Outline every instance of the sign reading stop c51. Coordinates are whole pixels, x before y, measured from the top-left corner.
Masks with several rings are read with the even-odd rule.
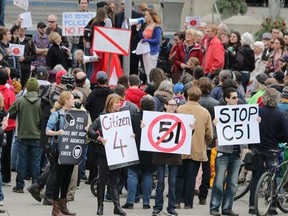
[[[144,111],[143,116],[143,121],[145,126],[142,130],[141,139],[141,145],[140,149],[143,151],[161,152],[165,153],[186,154],[190,154],[191,148],[192,130],[189,124],[193,124],[195,120],[192,115],[179,114]]]

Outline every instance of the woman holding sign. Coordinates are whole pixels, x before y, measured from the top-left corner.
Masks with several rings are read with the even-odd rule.
[[[88,136],[90,139],[95,141],[97,156],[98,160],[99,172],[97,187],[97,196],[98,204],[97,215],[103,215],[103,206],[104,198],[105,186],[109,181],[110,188],[110,192],[112,199],[114,203],[114,214],[119,215],[125,216],[126,214],[120,206],[119,197],[119,193],[117,185],[117,179],[120,173],[120,169],[116,169],[110,170],[109,169],[107,162],[106,154],[104,146],[106,144],[107,140],[103,138],[102,132],[101,125],[100,117],[98,117],[90,126],[88,130]],[[110,94],[107,98],[105,103],[104,112],[105,114],[109,113],[118,112],[120,111],[120,105],[121,97],[116,94]]]
[[[168,164],[168,182],[169,186],[168,191],[168,204],[167,211],[169,215],[178,215],[175,210],[176,198],[175,192],[176,188],[176,181],[177,167],[182,164],[182,159],[180,154],[164,153],[154,153],[152,159],[153,164],[157,165],[157,184],[155,200],[155,206],[153,207],[153,211],[152,216],[159,215],[163,208],[163,194],[165,186],[164,179],[165,181],[165,168]],[[173,99],[164,101],[164,111],[168,113],[175,113],[178,107],[177,102]]]
[[[75,165],[68,165],[58,164],[59,148],[60,143],[61,139],[60,135],[64,135],[64,130],[62,129],[64,125],[64,116],[66,111],[72,109],[74,106],[74,97],[72,93],[68,91],[65,91],[60,94],[59,100],[55,104],[51,112],[52,112],[49,118],[46,129],[46,135],[53,137],[53,142],[51,147],[55,152],[54,156],[54,161],[56,165],[56,175],[55,184],[53,192],[53,203],[52,216],[75,215],[77,213],[70,212],[67,208],[67,200],[66,198],[74,166]],[[59,197],[59,192],[61,192],[60,195],[60,200]]]

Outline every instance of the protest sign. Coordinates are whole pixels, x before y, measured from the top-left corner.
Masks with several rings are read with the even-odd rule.
[[[200,26],[201,18],[198,16],[187,16],[185,20],[187,25],[187,29],[192,28],[196,28]]]
[[[110,114],[100,115],[100,118],[103,136],[107,141],[105,145],[106,156],[108,165],[110,170],[128,166],[139,163],[139,160],[135,140],[133,133],[131,121],[130,112],[128,111],[121,111],[123,112],[108,113]]]
[[[31,12],[24,12],[26,13],[22,13],[18,16],[22,19],[21,24],[21,28],[28,28],[33,26],[32,23],[32,19]]]
[[[257,144],[260,142],[259,127],[259,122],[257,121],[258,115],[258,105],[228,105],[226,106],[215,106],[214,109],[216,122],[217,120],[216,128],[218,140],[219,145],[226,145],[247,144]]]
[[[17,44],[11,44],[10,42],[9,47],[10,51],[11,49],[11,55],[16,56],[23,57],[24,55],[25,45]]]
[[[21,8],[27,11],[28,11],[29,4],[29,0],[13,0],[13,4],[16,6]],[[3,1],[5,0],[1,0]]]
[[[150,111],[143,111],[143,122],[145,126],[142,130],[141,135],[141,141],[140,150],[143,151],[162,152],[166,153],[183,154],[190,154],[191,148],[192,132],[192,128],[188,125],[194,124],[195,120],[193,115],[180,114],[172,113],[154,112]]]
[[[64,117],[65,121],[63,129],[65,133],[61,138],[59,153],[58,163],[61,164],[71,164],[76,165],[80,163],[83,157],[83,146],[86,145],[86,133],[85,128],[87,125],[88,119],[88,115],[86,111],[76,110],[69,110],[65,115]]]
[[[96,16],[96,13],[94,12],[63,12],[62,15],[62,35],[65,36],[83,36],[84,34],[84,28],[89,22],[92,18]]]

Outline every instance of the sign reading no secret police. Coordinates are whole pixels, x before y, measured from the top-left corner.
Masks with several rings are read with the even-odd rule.
[[[195,123],[195,119],[193,115],[178,114],[172,113],[164,113],[160,112],[144,111],[143,114],[143,118],[144,128],[142,128],[141,139],[141,143],[140,150],[145,151],[158,152],[180,154],[190,154],[191,149],[192,129],[189,125]]]
[[[259,122],[257,121],[258,117],[258,105],[231,105],[227,106],[214,106],[215,114],[215,119],[217,119],[216,129],[217,133],[218,141],[219,145],[257,144],[260,143],[259,126]]]
[[[69,110],[65,115],[64,117],[65,121],[63,130],[65,132],[63,136],[62,135],[62,140],[60,146],[58,163],[61,164],[73,164],[75,165],[80,163],[82,159],[83,153],[83,145],[85,145],[86,137],[86,133],[85,128],[87,125],[88,119],[88,115],[86,111],[76,110]]]

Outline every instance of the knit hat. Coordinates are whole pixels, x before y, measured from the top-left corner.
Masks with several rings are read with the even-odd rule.
[[[33,91],[38,92],[39,86],[37,79],[33,78],[31,78],[27,81],[26,88],[27,92],[31,92]]]
[[[256,78],[257,81],[262,84],[265,85],[265,81],[269,78],[266,74],[262,73],[261,73],[257,75]]]
[[[99,71],[96,76],[96,80],[101,80],[99,79],[106,80],[108,79],[107,73],[103,71]]]
[[[184,86],[181,82],[179,82],[175,84],[173,89],[174,93],[179,93],[183,92]]]
[[[281,96],[283,97],[281,98],[285,98],[288,99],[288,86],[287,86],[283,88]]]
[[[272,37],[271,33],[267,32],[266,32],[262,34],[262,40],[268,39],[272,39]]]
[[[62,75],[63,76],[67,74],[67,72],[65,70],[61,70],[57,72],[56,75],[55,81],[56,79],[56,84],[60,84],[61,82]]]

